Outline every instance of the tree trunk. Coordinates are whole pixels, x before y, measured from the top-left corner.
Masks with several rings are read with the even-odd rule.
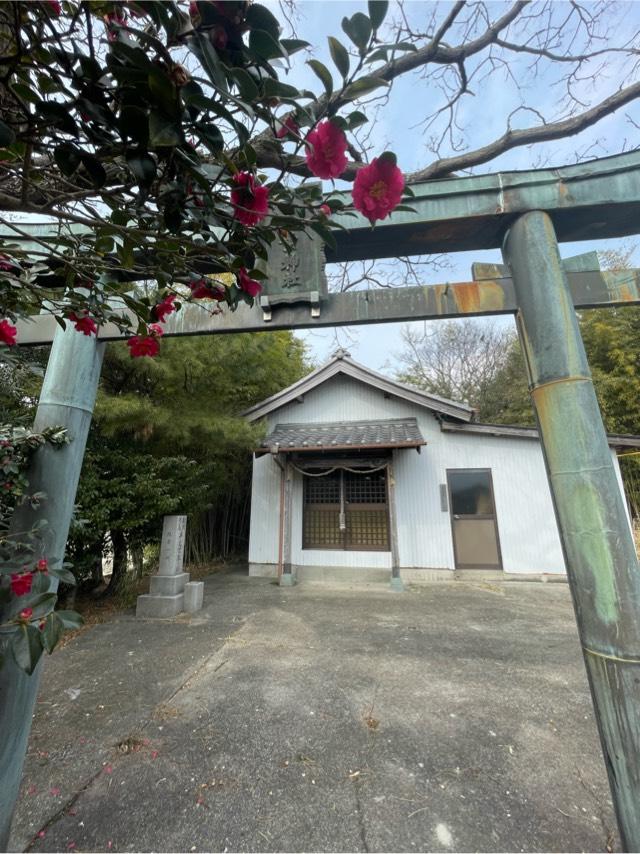
[[[105,596],[112,596],[121,592],[125,585],[127,570],[127,545],[125,536],[122,530],[112,529],[110,533],[112,543],[113,555],[113,568],[111,578],[108,586],[105,592]]]
[[[143,561],[144,553],[142,544],[137,544],[131,547],[131,554],[135,578],[138,580],[142,578],[144,566]]]

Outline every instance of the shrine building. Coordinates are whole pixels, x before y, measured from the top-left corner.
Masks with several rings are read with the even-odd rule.
[[[391,580],[392,586],[478,574],[542,578],[565,575],[565,565],[537,429],[478,423],[473,408],[392,380],[352,360],[349,354],[340,349],[328,362],[301,380],[244,412],[250,422],[265,420],[266,434],[254,457],[249,552],[249,575],[280,577],[285,580]],[[640,448],[640,437],[609,435],[609,444],[619,484],[623,490],[617,453]]]

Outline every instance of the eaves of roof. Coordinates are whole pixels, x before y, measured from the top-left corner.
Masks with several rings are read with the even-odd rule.
[[[538,428],[517,426],[475,423],[463,424],[443,421],[440,428],[444,432],[452,432],[472,434],[480,434],[503,437],[532,439],[539,440]],[[617,434],[607,434],[609,446],[619,448],[640,448],[640,436]]]

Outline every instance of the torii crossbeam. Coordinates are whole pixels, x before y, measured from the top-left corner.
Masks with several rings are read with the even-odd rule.
[[[623,846],[628,850],[640,850],[640,569],[611,457],[573,307],[640,304],[640,272],[600,273],[588,259],[561,263],[557,242],[626,236],[640,231],[640,151],[565,168],[437,180],[414,186],[416,213],[399,212],[373,231],[362,218],[341,221],[348,231],[335,230],[336,248],[327,251],[328,262],[502,247],[506,268],[477,267],[473,282],[327,296],[316,251],[308,252],[292,284],[272,258],[264,304],[221,317],[198,316],[190,309],[167,325],[167,334],[204,334],[514,312],[525,357],[593,700]],[[50,494],[46,512],[52,529],[52,554],[63,554],[106,341],[121,337],[118,331],[106,326],[97,342],[71,330],[52,332],[48,319],[40,317],[21,325],[20,335],[25,344],[54,341],[35,423],[39,429],[52,423],[68,427],[74,441],[64,449],[41,448],[30,476],[31,488]],[[5,666],[0,673],[0,838],[6,839],[19,783],[38,680],[13,667]],[[36,511],[23,507],[14,524],[31,526]]]

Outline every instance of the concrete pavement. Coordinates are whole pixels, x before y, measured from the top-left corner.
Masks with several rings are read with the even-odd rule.
[[[12,850],[53,851],[603,851],[619,845],[567,585],[531,583],[436,583],[398,594],[373,585],[360,589],[305,585],[284,589],[267,580],[231,573],[207,578],[204,611],[169,622],[138,621],[128,612],[83,634],[47,662],[12,840]]]

